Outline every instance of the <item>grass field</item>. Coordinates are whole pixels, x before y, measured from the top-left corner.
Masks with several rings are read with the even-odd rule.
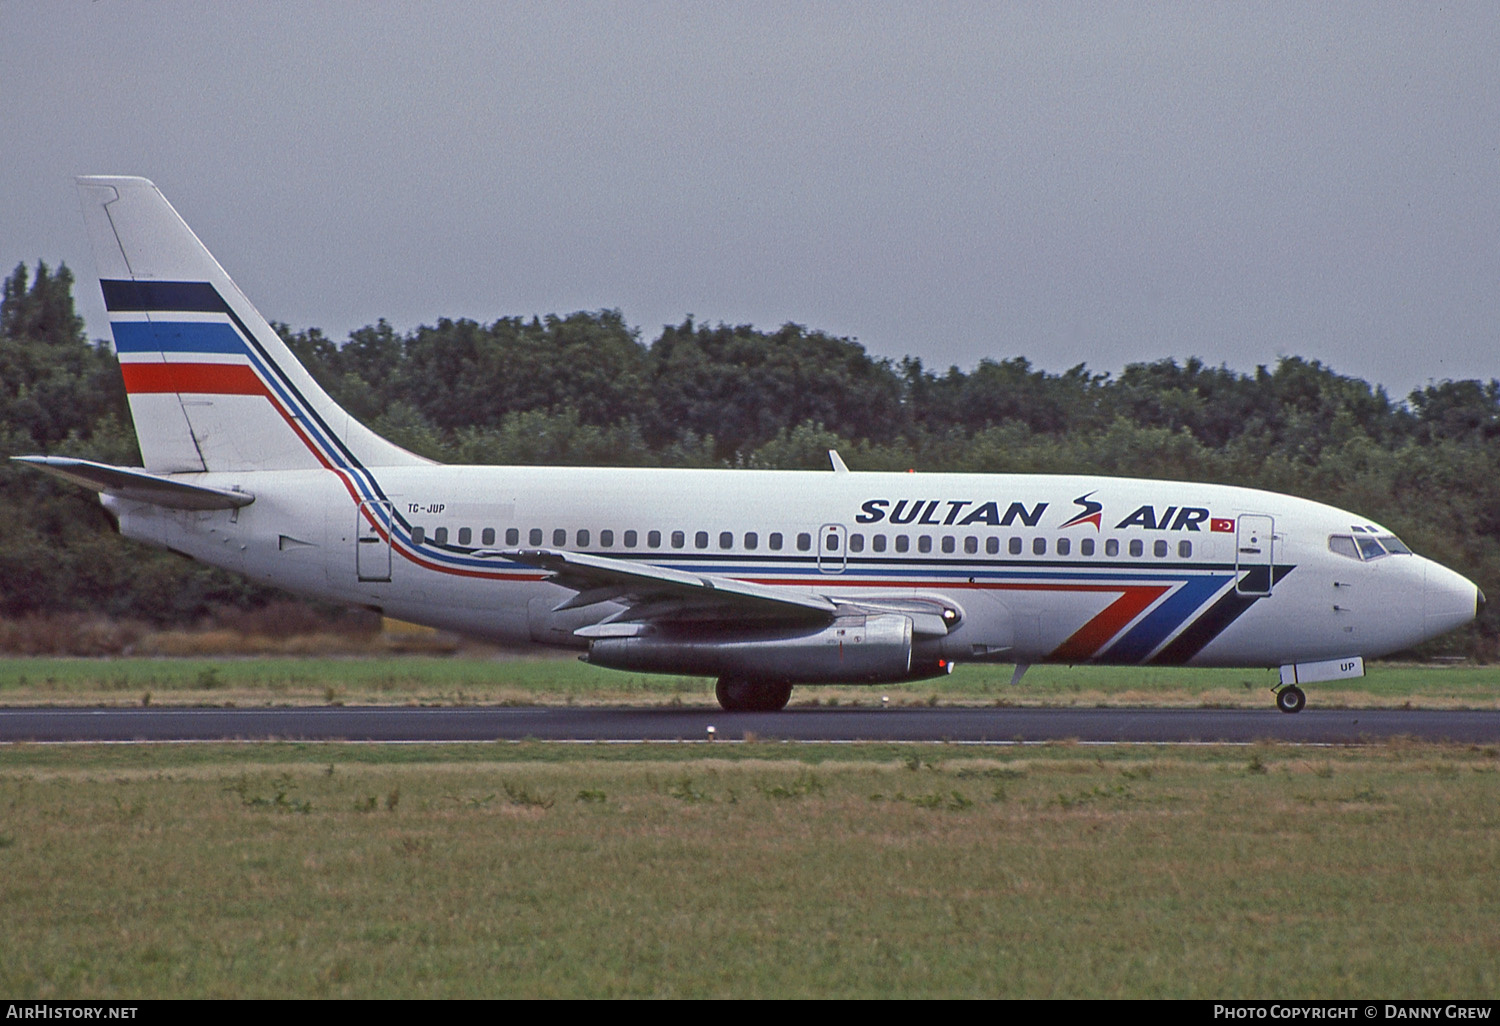
[[[471,745],[8,746],[0,749],[0,991],[12,997],[968,996],[973,997],[1494,997],[1500,989],[1500,751],[1397,744],[1350,749],[1247,748],[864,746],[753,744],[588,746],[525,744]]]
[[[712,682],[706,679],[632,674],[589,667],[572,658],[385,655],[366,658],[108,658],[0,657],[0,705],[174,705],[361,704],[713,704]],[[1011,666],[960,666],[951,676],[937,680],[878,687],[801,687],[794,692],[793,704],[873,705],[888,697],[892,704],[1237,707],[1269,708],[1275,671],[1163,668],[1038,666],[1031,669],[1017,687],[1010,686]],[[1500,666],[1431,666],[1372,664],[1365,678],[1306,687],[1310,707],[1500,708]]]
[[[1395,743],[1357,748],[707,744],[680,745],[0,745],[0,992],[13,997],[476,997],[545,996],[1156,997],[1496,997],[1500,981],[1500,750]],[[0,659],[0,704],[711,704],[710,681],[601,672],[568,659],[389,656],[351,659]],[[1009,668],[962,667],[952,677],[893,688],[799,688],[793,702],[927,704],[1269,706],[1273,672],[1037,667],[1012,689]],[[1365,679],[1308,689],[1310,705],[1480,707],[1500,705],[1500,672],[1488,667],[1373,666]]]

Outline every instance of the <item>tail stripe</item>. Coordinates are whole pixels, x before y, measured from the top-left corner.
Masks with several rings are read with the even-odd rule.
[[[173,322],[169,323],[118,320],[111,322],[117,352],[121,354],[148,353],[210,353],[239,356],[247,356],[248,352],[242,340],[230,325],[222,322]]]
[[[340,474],[355,501],[388,499],[372,473],[354,456],[271,357],[210,282],[100,280],[107,308],[112,313],[218,313],[226,316],[233,325],[208,321],[149,322],[112,320],[118,350],[123,353],[167,352],[243,356],[249,361],[237,374],[229,369],[235,365],[121,362],[128,392],[160,391],[265,395],[323,465]],[[377,530],[386,531],[406,557],[431,568],[487,577],[507,578],[515,575],[491,572],[483,561],[453,558],[449,553],[437,553],[438,558],[465,565],[486,567],[487,572],[461,571],[431,563],[410,540],[409,522],[390,505],[379,503],[363,508]]]
[[[185,281],[140,281],[102,278],[100,282],[107,310],[111,312],[155,312],[159,311],[184,312],[226,313],[232,312],[213,285],[207,282]]]
[[[234,327],[214,322],[172,322],[173,331],[180,330],[180,340],[163,338],[162,324],[150,323],[144,328],[134,328],[144,322],[120,320],[111,321],[119,348],[120,328],[133,338],[127,345],[142,344],[144,349],[123,351],[219,352],[246,356],[271,390],[265,394],[281,399],[285,417],[306,432],[310,449],[326,466],[360,476],[359,489],[364,498],[387,498],[376,482],[258,343],[253,334],[210,282],[154,281],[100,280],[109,312],[183,313],[219,313],[227,316]],[[219,348],[191,348],[205,343]],[[175,348],[165,349],[161,343],[170,341]]]
[[[246,365],[222,364],[155,363],[121,363],[121,369],[127,392],[133,394],[170,392],[174,393],[260,395],[269,397],[269,393],[260,378]]]

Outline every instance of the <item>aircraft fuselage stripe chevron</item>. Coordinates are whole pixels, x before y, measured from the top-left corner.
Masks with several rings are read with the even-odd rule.
[[[134,394],[166,392],[264,396],[323,466],[337,474],[367,520],[408,562],[440,573],[501,581],[539,581],[548,575],[533,571],[497,572],[492,561],[475,558],[461,547],[412,542],[409,521],[390,503],[375,477],[352,453],[265,350],[211,283],[103,280],[101,288],[111,320],[127,392]],[[1237,594],[1232,587],[1237,575],[1223,567],[1174,568],[1170,571],[1085,569],[1069,572],[1027,570],[994,561],[942,562],[860,567],[852,559],[844,574],[808,577],[810,557],[702,563],[685,569],[724,574],[757,583],[815,588],[833,593],[942,586],[967,590],[1113,594],[1117,596],[1055,649],[1048,659],[1067,662],[1182,663],[1193,657],[1254,604],[1257,597]],[[600,553],[630,559],[638,553]],[[202,320],[202,315],[221,315],[225,320]],[[1277,579],[1293,568],[1278,566]]]

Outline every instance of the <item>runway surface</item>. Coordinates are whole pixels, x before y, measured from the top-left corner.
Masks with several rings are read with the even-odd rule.
[[[1346,710],[1308,709],[1294,716],[1267,710],[939,708],[860,709],[794,707],[779,713],[726,713],[713,708],[305,707],[254,709],[194,708],[0,708],[0,742],[83,742],[276,740],[422,742],[525,740],[624,742],[702,741],[710,738],[725,740],[866,741],[1036,742],[1053,741],[1172,743],[1277,741],[1340,744],[1370,742],[1398,737],[1477,744],[1500,743],[1500,711]]]

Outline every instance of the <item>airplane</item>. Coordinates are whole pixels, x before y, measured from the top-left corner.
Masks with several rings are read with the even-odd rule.
[[[1071,475],[852,472],[832,450],[829,471],[444,466],[393,445],[351,417],[318,385],[149,179],[86,175],[77,181],[144,466],[122,467],[52,455],[14,459],[96,491],[122,534],[291,591],[498,643],[575,649],[591,665],[628,671],[716,677],[716,699],[728,711],[780,711],[798,684],[893,684],[945,675],[962,662],[1014,665],[1014,681],[1036,663],[1278,668],[1274,705],[1290,714],[1305,707],[1304,684],[1362,676],[1365,660],[1409,648],[1475,619],[1486,598],[1471,580],[1409,550],[1392,531],[1358,514],[1292,496],[1221,484]]]

